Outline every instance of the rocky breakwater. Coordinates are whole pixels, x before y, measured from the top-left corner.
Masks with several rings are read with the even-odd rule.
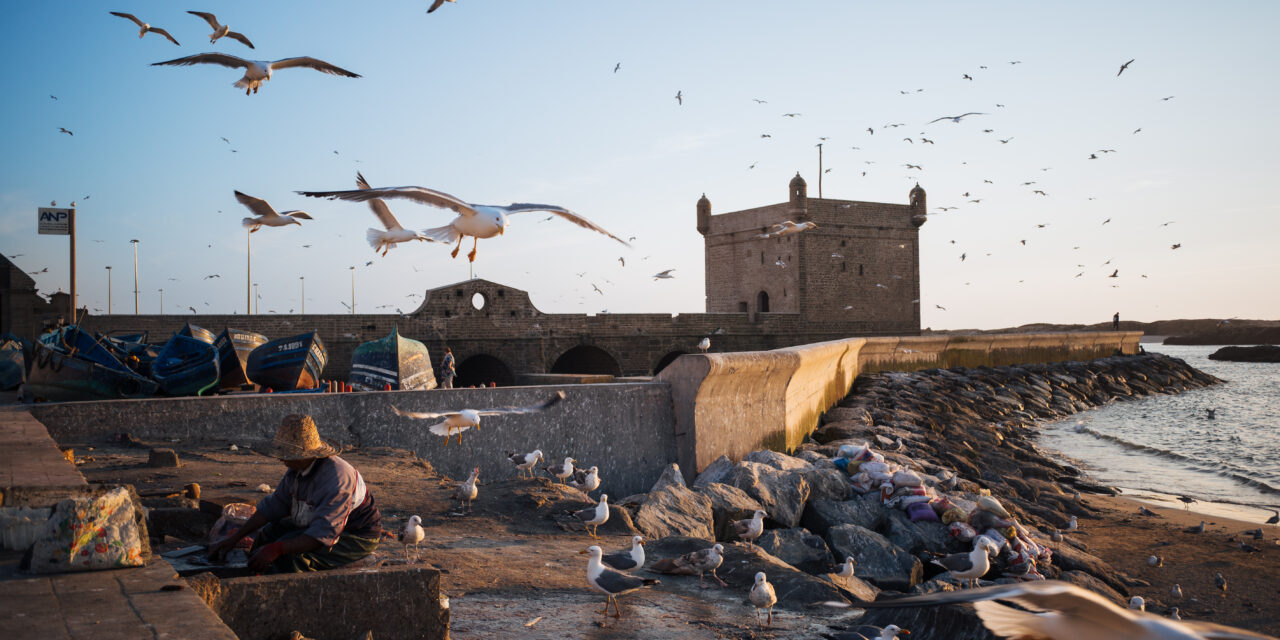
[[[870,600],[885,592],[926,593],[957,588],[963,579],[934,562],[943,556],[991,546],[999,549],[980,578],[997,582],[1050,579],[1065,580],[1096,591],[1124,606],[1130,587],[1142,585],[1088,552],[1088,543],[1068,530],[1073,516],[1086,521],[1092,511],[1082,493],[1115,493],[1038,450],[1033,441],[1038,421],[1060,418],[1116,399],[1181,391],[1218,382],[1179,360],[1154,354],[1055,364],[874,374],[859,378],[850,394],[824,416],[823,425],[791,456],[769,451],[754,451],[738,463],[722,457],[703,470],[689,487],[672,464],[651,491],[621,500],[639,530],[655,543],[649,549],[674,553],[738,540],[733,523],[763,509],[766,529],[753,545],[727,544],[722,572],[733,586],[746,585],[756,570],[765,571],[778,592],[780,608],[803,609],[834,600]],[[870,612],[858,622],[912,628],[914,638],[980,639],[992,637],[966,605],[935,608]],[[852,576],[837,575],[836,566],[851,557]]]

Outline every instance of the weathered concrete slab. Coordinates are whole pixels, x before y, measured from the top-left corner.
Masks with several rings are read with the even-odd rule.
[[[66,459],[43,424],[24,409],[0,410],[0,506],[47,507],[66,497],[87,492],[88,485],[75,466]]]

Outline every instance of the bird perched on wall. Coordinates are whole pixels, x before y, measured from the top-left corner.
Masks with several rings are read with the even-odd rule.
[[[754,547],[754,540],[760,536],[764,531],[763,520],[767,513],[762,510],[756,510],[752,518],[735,521],[732,524],[735,534],[741,539]]]
[[[231,31],[228,25],[219,24],[218,20],[213,13],[193,11],[187,13],[203,18],[210,26],[215,31],[209,35],[211,44],[214,44],[219,38],[227,37],[238,41],[252,49],[256,48],[247,37],[240,33]]]
[[[573,478],[568,481],[568,485],[579,489],[588,494],[598,488],[601,483],[598,473],[598,467],[592,466],[587,470],[575,469]]]
[[[235,199],[258,216],[242,218],[242,226],[249,229],[251,233],[255,232],[263,226],[281,227],[293,224],[301,225],[300,219],[313,220],[311,216],[304,211],[294,210],[278,213],[265,200],[251,196],[238,191],[234,191]]]
[[[397,538],[400,543],[405,546],[406,550],[411,544],[414,548],[414,560],[416,563],[417,557],[417,549],[418,545],[425,537],[425,531],[421,525],[421,518],[417,515],[412,515],[402,529]]]
[[[812,229],[818,228],[817,224],[813,222],[804,222],[798,224],[791,220],[787,220],[780,223],[775,224],[770,227],[767,232],[757,235],[756,238],[765,238],[782,237],[797,234]]]
[[[668,558],[657,561],[651,567],[652,571],[660,573],[684,575],[699,575],[699,588],[706,588],[703,579],[704,573],[709,572],[724,587],[729,586],[714,573],[723,561],[723,545],[718,543],[709,548],[693,551],[675,559]]]
[[[768,581],[765,572],[756,572],[754,583],[749,592],[749,599],[756,609],[757,619],[757,626],[760,627],[760,609],[767,609],[767,623],[770,627],[772,623],[772,609],[778,601],[774,588]]]
[[[638,535],[632,537],[632,547],[603,556],[602,561],[609,566],[620,571],[625,571],[643,567],[645,562],[644,539]]]
[[[608,497],[607,494],[602,494],[598,503],[593,507],[574,512],[572,515],[583,523],[591,537],[596,538],[598,527],[608,521],[609,517],[609,507],[607,501]]]
[[[990,568],[990,559],[987,552],[998,553],[999,549],[990,539],[984,536],[979,536],[974,543],[974,548],[971,552],[965,553],[951,554],[934,559],[932,563],[947,570],[957,579],[970,581],[970,585],[976,587],[979,578],[987,573]]]
[[[446,437],[445,446],[447,446],[449,437],[457,433],[457,442],[461,444],[461,433],[470,428],[478,428],[482,416],[518,414],[528,414],[543,411],[555,405],[566,397],[564,391],[558,391],[551,398],[537,405],[528,406],[486,409],[465,409],[457,411],[429,412],[415,412],[405,411],[393,406],[391,410],[398,415],[414,419],[427,419],[444,418],[444,420],[428,428],[431,433]]]
[[[458,243],[450,255],[456,259],[464,237],[471,236],[474,240],[473,249],[468,255],[469,260],[474,262],[478,247],[478,239],[504,235],[509,215],[534,211],[548,212],[583,228],[605,235],[630,248],[630,244],[582,216],[562,207],[554,205],[523,203],[514,203],[510,205],[486,205],[469,203],[447,193],[419,186],[405,186],[342,191],[299,191],[303,196],[363,202],[376,198],[398,198],[411,200],[418,203],[453,211],[459,215],[447,225],[424,230],[426,236],[439,242]]]
[[[710,346],[710,341],[709,337],[704,337],[696,346],[701,352],[705,354],[709,350]]]
[[[140,28],[139,35],[140,39],[150,32],[156,33],[164,37],[174,44],[180,46],[180,44],[164,29],[154,27],[142,21],[132,14],[112,11],[109,14],[133,21]]]
[[[367,241],[376,252],[381,250],[384,258],[390,249],[398,243],[415,240],[433,242],[433,239],[420,232],[403,228],[382,199],[375,198],[367,201],[371,210],[381,223],[385,230],[381,230],[374,228],[367,229],[366,236]],[[371,187],[359,171],[356,182],[358,189],[368,189]]]
[[[644,587],[660,584],[656,579],[641,578],[610,569],[602,564],[602,548],[594,545],[578,553],[590,555],[587,571],[587,581],[593,589],[607,596],[606,606],[603,614],[608,616],[609,602],[614,605],[616,618],[621,618],[621,613],[616,600],[616,596],[635,591]]]
[[[531,478],[533,475],[533,468],[539,460],[541,460],[543,455],[541,450],[536,450],[530,453],[518,453],[507,451],[506,454],[511,461],[518,469],[521,475],[527,470]]]
[[[472,511],[471,503],[478,495],[477,480],[480,469],[477,465],[472,471],[467,480],[459,484],[455,493],[455,499],[459,501],[460,507],[465,506],[465,513],[470,514]]]
[[[558,465],[549,465],[544,468],[549,474],[561,480],[562,483],[569,477],[573,475],[574,471],[574,465],[577,461],[570,457],[566,457],[563,463]]]

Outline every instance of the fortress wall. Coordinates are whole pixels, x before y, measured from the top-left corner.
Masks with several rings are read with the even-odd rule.
[[[516,471],[503,452],[542,450],[547,459],[559,461],[568,454],[585,466],[598,465],[608,493],[618,498],[649,489],[664,465],[677,459],[669,386],[655,383],[612,384],[330,394],[275,394],[38,404],[31,406],[31,412],[59,443],[94,442],[122,430],[144,440],[188,442],[265,449],[285,414],[298,413],[313,415],[323,438],[342,445],[365,447],[383,446],[411,450],[448,476],[461,479],[477,464],[482,470],[481,481],[513,475]],[[413,420],[393,415],[391,406],[417,411],[449,411],[458,409],[532,405],[543,401],[563,387],[568,397],[547,411],[528,415],[483,417],[479,429],[463,432],[461,446],[455,440],[446,447],[442,438],[426,431],[435,420]]]

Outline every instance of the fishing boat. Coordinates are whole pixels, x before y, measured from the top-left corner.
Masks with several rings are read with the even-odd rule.
[[[10,390],[16,388],[25,380],[26,366],[24,351],[21,343],[15,340],[4,340],[0,345],[0,390]]]
[[[266,336],[252,332],[229,328],[225,328],[214,341],[214,345],[218,352],[220,372],[219,388],[223,390],[239,389],[251,382],[245,370],[248,358],[253,350],[267,342]]]
[[[159,353],[159,349],[154,345],[149,344],[144,341],[128,340],[124,339],[134,337],[145,338],[147,334],[131,334],[127,336],[107,336],[101,342],[118,360],[132,370],[146,377],[150,377],[152,372],[152,365]]]
[[[157,389],[157,383],[133,372],[117,361],[110,365],[61,351],[43,341],[33,344],[33,356],[25,387],[37,399],[55,402],[147,397],[153,395]]]
[[[58,352],[74,357],[89,360],[110,369],[122,368],[129,370],[105,344],[108,339],[100,334],[95,336],[84,331],[77,325],[67,325],[40,337],[39,342]]]
[[[394,327],[392,333],[384,338],[363,343],[356,347],[353,353],[349,382],[354,389],[360,391],[385,390],[389,384],[392,390],[422,390],[436,388],[436,382],[427,348],[422,342],[400,336]]]
[[[312,332],[267,342],[258,347],[250,354],[245,367],[246,374],[252,383],[277,391],[287,391],[299,389],[309,389],[318,387],[321,373],[327,361],[327,352],[318,334]]]
[[[194,338],[209,344],[214,344],[216,337],[213,332],[187,322],[182,328],[178,330],[177,335]]]
[[[175,333],[166,344],[152,364],[152,376],[164,393],[174,396],[200,395],[217,385],[219,378],[219,361],[217,349],[211,344],[199,339]]]

